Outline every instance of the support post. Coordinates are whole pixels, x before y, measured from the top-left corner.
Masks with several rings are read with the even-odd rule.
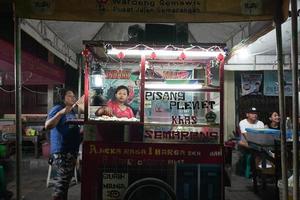
[[[81,86],[82,82],[82,64],[83,66],[82,58],[81,54],[77,54],[77,58],[78,70],[78,98],[80,98],[82,94]]]
[[[78,100],[82,95],[82,86],[81,88],[82,82],[82,67],[83,63],[82,60],[82,56],[81,54],[77,54],[77,58],[78,70]],[[81,114],[81,112],[79,108],[78,110],[78,118],[80,118]]]
[[[22,101],[22,97],[21,92],[22,88],[21,81],[21,39],[20,20],[18,17],[14,16],[14,65],[15,87],[15,98],[16,130],[16,199],[19,200],[21,199],[21,171],[22,149],[22,123],[21,118],[22,110],[21,112]]]
[[[288,200],[288,191],[287,178],[286,157],[286,128],[285,124],[286,120],[285,99],[284,91],[283,64],[282,40],[282,32],[281,23],[279,20],[275,22],[276,24],[276,37],[277,57],[278,74],[279,92],[279,110],[281,118],[280,118],[281,144],[281,169],[282,173],[283,193],[283,200]]]
[[[291,42],[292,68],[292,82],[293,94],[292,98],[293,104],[292,102],[293,110],[292,114],[293,124],[293,199],[295,200],[299,200],[299,145],[298,123],[298,113],[299,115],[298,106],[298,52],[298,33],[297,14],[298,16],[297,9],[297,0],[291,0],[291,16],[292,38]]]

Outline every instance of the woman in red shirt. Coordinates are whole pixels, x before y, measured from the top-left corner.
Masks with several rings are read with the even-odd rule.
[[[100,116],[105,115],[112,117],[114,116],[120,118],[131,118],[135,117],[132,110],[129,106],[126,105],[129,94],[129,90],[126,86],[122,85],[120,86],[118,86],[115,92],[115,100],[109,100],[106,106],[99,108],[95,113],[96,116]]]

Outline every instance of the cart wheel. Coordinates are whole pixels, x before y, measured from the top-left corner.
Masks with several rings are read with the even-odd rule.
[[[136,181],[129,186],[124,193],[122,200],[146,200],[150,199],[169,200],[176,200],[176,195],[170,185],[159,179],[155,178],[144,178],[137,181]]]

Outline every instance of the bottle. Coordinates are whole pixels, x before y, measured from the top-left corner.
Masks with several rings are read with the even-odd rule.
[[[292,124],[291,119],[292,118],[288,117],[286,119],[286,131],[293,129],[292,128]]]
[[[288,187],[293,187],[293,175],[291,175],[288,179]]]
[[[292,118],[288,117],[286,119],[286,138],[288,139],[292,139],[292,124],[291,119]]]
[[[140,113],[141,112],[137,111],[136,116],[137,119],[140,119]]]

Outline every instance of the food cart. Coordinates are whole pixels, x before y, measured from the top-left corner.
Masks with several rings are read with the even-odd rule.
[[[83,52],[86,59],[85,74],[85,109],[82,175],[82,199],[138,199],[142,195],[145,200],[148,196],[155,199],[222,199],[224,195],[223,172],[224,149],[223,142],[223,69],[225,53],[222,46],[196,46],[190,45],[178,47],[170,45],[166,46],[154,46],[126,44],[115,44],[103,42],[85,42],[86,48]],[[129,90],[128,98],[126,105],[132,109],[134,116],[130,118],[105,115],[95,116],[96,109],[108,107],[108,102],[113,101],[116,88],[121,85],[126,86]],[[101,59],[98,52],[105,52],[105,60]]]
[[[190,58],[187,53],[188,47],[181,47],[170,50],[177,53],[175,57],[165,58],[170,64],[205,63],[192,69],[197,72],[204,65],[202,72],[194,73],[191,77],[196,78],[204,77],[204,87],[199,88],[200,82],[196,84],[188,83],[192,88],[162,88],[172,83],[166,79],[157,86],[146,79],[147,62],[156,66],[155,60],[163,61],[158,53],[150,54],[143,53],[140,58],[139,91],[140,97],[138,115],[135,115],[136,121],[123,120],[119,121],[93,116],[94,111],[90,104],[89,83],[89,69],[92,65],[92,59],[87,61],[85,85],[86,102],[85,125],[85,133],[83,167],[82,199],[101,199],[107,195],[109,199],[120,198],[121,193],[126,197],[127,192],[119,192],[124,188],[128,191],[139,191],[135,188],[145,182],[142,177],[148,176],[145,171],[147,165],[152,171],[173,167],[168,171],[161,171],[159,176],[155,178],[155,182],[160,185],[167,185],[164,190],[173,198],[175,193],[181,199],[193,199],[192,194],[196,196],[203,195],[205,191],[212,191],[212,184],[205,183],[201,172],[213,168],[205,166],[210,163],[216,167],[216,173],[206,171],[208,175],[213,175],[217,177],[215,183],[221,191],[212,192],[218,200],[224,197],[222,176],[217,174],[222,174],[223,148],[223,60],[224,56],[208,56],[195,58],[196,62],[187,62]],[[138,3],[134,1],[53,1],[47,0],[23,1],[17,0],[16,7],[15,31],[16,93],[16,123],[17,131],[20,135],[21,123],[21,99],[19,95],[21,82],[20,69],[20,18],[63,20],[118,22],[126,22],[130,21],[143,22],[171,23],[176,22],[216,22],[239,21],[268,20],[275,18],[277,31],[281,32],[281,24],[287,17],[289,1],[232,1],[225,1],[221,3],[216,1],[193,1],[185,3],[173,1],[142,1]],[[170,100],[147,99],[146,92],[153,94],[160,91],[177,94],[174,109],[170,108]],[[278,47],[279,85],[282,92],[283,84],[283,72],[281,34],[279,34],[277,43]],[[182,102],[186,100],[191,102],[198,101],[205,107],[200,109],[182,109]],[[170,143],[151,143],[152,139],[159,140],[172,133],[181,140]],[[160,106],[154,109],[158,103],[169,103],[169,114],[165,111],[161,112]],[[119,63],[125,64],[126,53],[117,52],[117,58],[123,61]],[[211,72],[217,62],[220,76],[211,76]],[[20,151],[17,151],[17,174],[20,174]],[[20,179],[17,175],[17,200],[20,196]],[[161,130],[156,130],[157,127],[164,127],[171,131]],[[183,93],[185,98],[179,101],[178,96]],[[185,116],[178,118],[173,120],[172,116]],[[131,166],[141,167],[133,171]],[[191,184],[196,186],[197,190],[192,190]],[[96,90],[92,96],[99,96]],[[196,118],[189,118],[191,112]],[[217,78],[218,85],[211,77]],[[280,99],[282,100],[284,95],[281,91]],[[151,131],[146,131],[148,127],[153,127]],[[133,177],[130,171],[137,172]],[[188,175],[198,178],[192,180]],[[171,115],[173,111],[180,114]],[[88,58],[88,50],[84,53]],[[129,51],[132,46],[125,48]],[[192,105],[183,103],[187,107]],[[186,145],[185,140],[191,142]],[[134,176],[140,180],[133,180]],[[157,87],[151,89],[150,85]],[[19,136],[16,141],[20,143]],[[243,41],[244,45],[250,44]],[[199,51],[204,51],[202,46]],[[212,52],[218,51],[211,48]],[[167,161],[167,166],[162,164]],[[162,174],[166,177],[163,181]],[[285,107],[281,104],[281,108]]]

